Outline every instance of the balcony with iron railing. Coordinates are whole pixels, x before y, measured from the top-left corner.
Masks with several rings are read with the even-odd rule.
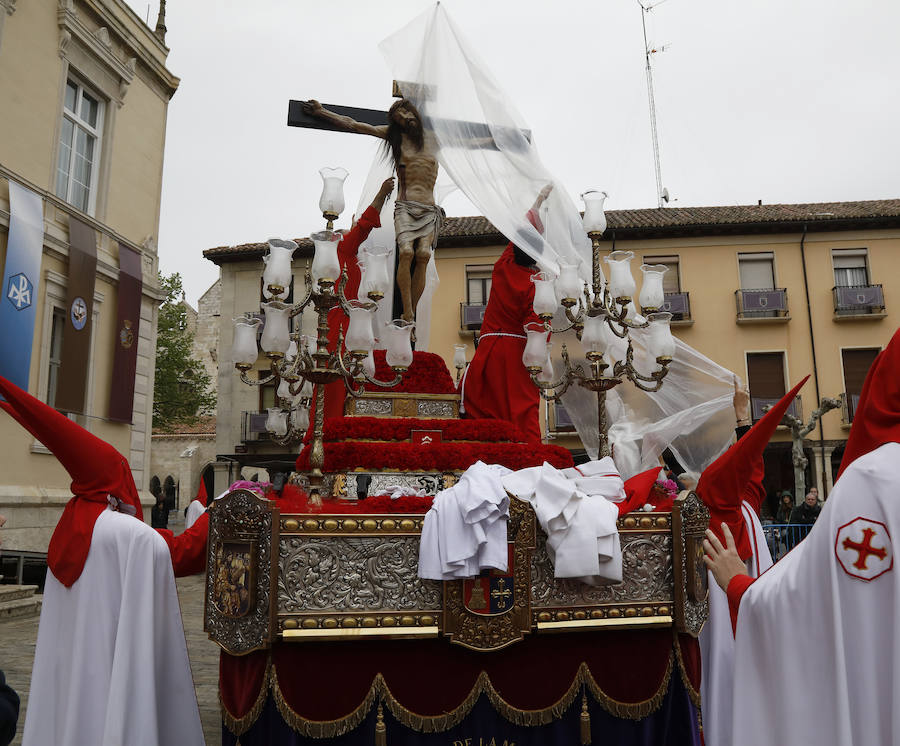
[[[570,433],[576,430],[573,420],[560,400],[552,402],[553,412],[553,431],[559,433]]]
[[[244,443],[263,442],[267,442],[271,440],[270,435],[266,428],[267,412],[247,411],[241,412],[241,441]]]
[[[735,293],[738,323],[755,322],[761,321],[768,322],[784,322],[790,319],[788,307],[787,292],[785,288],[775,288],[771,289],[738,289]]]
[[[868,284],[870,285],[836,286],[832,288],[835,320],[858,319],[880,319],[886,316],[882,284]]]
[[[474,332],[480,330],[483,320],[486,307],[486,304],[460,303],[460,329],[464,332]]]
[[[771,398],[755,397],[751,396],[751,416],[754,422],[762,418],[768,410],[780,401],[780,397],[776,398]],[[802,400],[800,395],[797,395],[791,403],[786,413],[802,419]]]
[[[664,295],[664,301],[659,311],[668,312],[672,314],[671,325],[685,325],[693,323],[691,312],[690,301],[688,292],[666,292]]]

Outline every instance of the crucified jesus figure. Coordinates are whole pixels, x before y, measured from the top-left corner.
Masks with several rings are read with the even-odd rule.
[[[306,114],[329,122],[346,131],[374,136],[384,140],[385,151],[390,154],[396,170],[399,190],[396,202],[394,219],[398,253],[397,284],[400,290],[403,308],[403,318],[407,321],[414,321],[417,304],[425,288],[426,269],[439,235],[443,214],[440,207],[435,204],[433,192],[438,169],[436,140],[430,130],[424,128],[418,111],[410,101],[401,98],[390,107],[386,125],[373,126],[327,110],[316,100],[305,101],[302,108]],[[415,270],[411,270],[413,257],[416,259]]]

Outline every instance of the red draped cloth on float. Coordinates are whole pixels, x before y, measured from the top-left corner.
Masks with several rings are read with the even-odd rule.
[[[524,326],[529,323],[542,323],[533,311],[534,285],[531,278],[535,270],[518,264],[514,261],[514,248],[511,242],[494,265],[489,299],[482,324],[477,350],[465,374],[461,387],[461,394],[466,416],[474,418],[487,418],[507,420],[518,426],[530,441],[537,442],[541,440],[539,421],[539,394],[522,362],[526,339]]]
[[[680,677],[696,705],[699,701],[700,665],[699,647],[695,639],[666,630],[652,630],[532,635],[506,649],[490,653],[474,652],[442,640],[362,640],[297,644],[276,643],[270,651],[258,651],[242,657],[220,654],[220,690],[228,727],[244,731],[257,719],[270,687],[281,709],[285,704],[295,716],[311,721],[336,721],[347,717],[363,704],[379,673],[391,697],[417,716],[436,717],[459,709],[476,687],[480,673],[485,672],[494,690],[510,708],[523,711],[549,709],[584,682],[604,708],[620,717],[645,717],[658,709],[674,675]]]

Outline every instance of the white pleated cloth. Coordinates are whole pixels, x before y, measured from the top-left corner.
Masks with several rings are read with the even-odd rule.
[[[622,582],[622,556],[617,527],[618,509],[614,503],[624,499],[624,485],[610,457],[568,470],[559,470],[546,463],[541,466],[520,470],[503,478],[503,487],[513,495],[531,504],[542,528],[547,535],[547,549],[557,578],[578,578],[587,583]],[[579,480],[588,480],[593,494],[586,494],[579,486]]]
[[[466,470],[455,485],[437,494],[432,507],[425,516],[421,537],[418,574],[422,578],[440,580],[473,577],[487,569],[495,569],[506,572],[508,568],[507,523],[509,512],[509,499],[501,481],[504,476],[511,474],[511,470],[499,465],[489,465],[479,461]]]

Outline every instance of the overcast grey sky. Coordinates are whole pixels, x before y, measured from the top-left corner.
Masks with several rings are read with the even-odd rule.
[[[647,15],[650,45],[671,45],[653,58],[663,182],[678,206],[900,198],[900,161],[896,135],[900,121],[900,67],[896,37],[900,24],[900,4],[895,0],[666,0]],[[330,103],[383,109],[390,105],[391,77],[376,45],[433,3],[422,0],[367,2],[360,0],[169,0],[167,15],[168,66],[182,81],[169,109],[159,246],[161,271],[182,273],[189,302],[194,303],[217,277],[217,268],[201,256],[205,248],[308,234],[324,225],[317,206],[321,183],[317,171],[323,165],[347,167],[347,224],[367,174],[377,141],[367,137],[286,127],[288,99],[315,98]],[[656,207],[639,5],[636,0],[444,0],[445,6],[533,130],[542,160],[574,197],[589,187],[608,191],[608,209]],[[456,193],[445,204],[449,215],[472,214],[472,206]],[[147,14],[147,0],[128,0],[143,19]],[[155,23],[157,0],[152,1],[150,25]]]

